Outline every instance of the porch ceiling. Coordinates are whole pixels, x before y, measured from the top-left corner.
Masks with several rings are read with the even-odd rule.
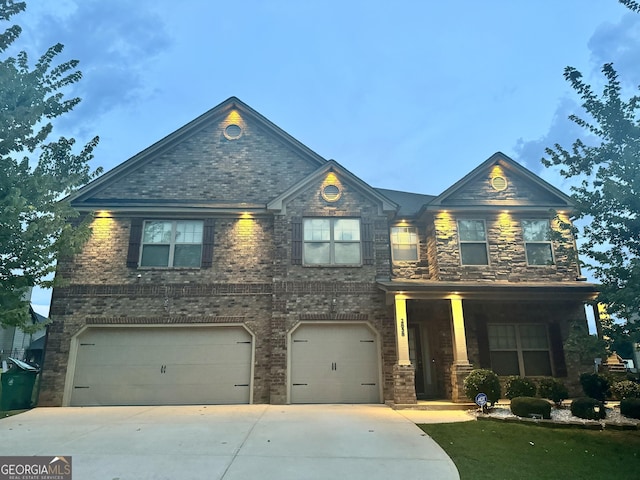
[[[598,293],[598,286],[591,283],[580,282],[570,283],[548,282],[492,282],[488,283],[472,282],[448,282],[417,280],[392,280],[390,281],[378,281],[377,286],[390,296],[401,295],[408,299],[445,299],[449,298],[472,299],[492,301],[562,301],[567,300],[587,302],[594,301]]]

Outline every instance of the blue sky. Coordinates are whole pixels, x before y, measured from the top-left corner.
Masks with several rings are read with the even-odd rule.
[[[495,152],[502,151],[567,193],[570,184],[540,164],[545,148],[557,142],[568,147],[582,132],[566,118],[571,112],[581,112],[576,97],[562,75],[565,66],[575,66],[596,86],[602,82],[600,67],[613,61],[628,89],[640,84],[640,17],[613,0],[504,0],[440,2],[432,0],[396,1],[302,0],[223,2],[207,0],[170,1],[166,0],[57,0],[53,2],[28,1],[27,12],[13,18],[24,30],[16,45],[34,59],[57,41],[65,45],[64,59],[78,58],[84,78],[70,93],[82,97],[82,103],[57,123],[57,131],[83,142],[98,134],[101,138],[94,164],[109,170],[231,96],[237,96],[318,154],[337,161],[372,186],[431,194],[439,194]],[[35,291],[33,301],[39,313],[48,313],[49,292]]]

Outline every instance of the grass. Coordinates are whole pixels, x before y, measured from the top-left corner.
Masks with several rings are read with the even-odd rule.
[[[453,460],[459,471],[461,480],[470,479],[530,479],[587,478],[591,480],[615,478],[619,480],[640,478],[640,431],[619,431],[611,430],[597,431],[577,429],[552,429],[531,425],[485,421],[474,421],[450,424],[422,424],[418,426],[435,440]]]

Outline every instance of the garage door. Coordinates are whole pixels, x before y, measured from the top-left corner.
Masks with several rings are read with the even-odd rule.
[[[105,405],[224,404],[249,403],[251,376],[251,336],[245,329],[238,327],[101,328],[93,327],[79,335],[74,378],[70,404],[74,406]]]
[[[379,385],[378,340],[374,332],[366,324],[304,324],[293,332],[291,346],[291,403],[380,403]]]

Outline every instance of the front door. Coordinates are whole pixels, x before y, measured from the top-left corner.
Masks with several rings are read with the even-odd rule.
[[[426,325],[422,324],[416,324],[408,327],[409,356],[412,364],[415,368],[415,381],[416,395],[418,399],[434,398],[438,396],[437,385],[435,373],[435,361],[432,357]]]

